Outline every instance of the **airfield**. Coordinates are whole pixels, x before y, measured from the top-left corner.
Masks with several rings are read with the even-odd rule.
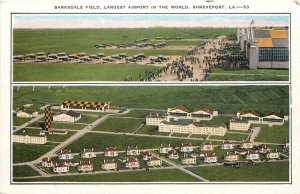
[[[53,114],[61,112],[59,105],[64,101],[70,99],[86,101],[108,101],[112,102],[110,110],[105,112],[81,111],[81,119],[73,123],[52,122],[52,129],[69,131],[66,135],[48,135],[48,142],[43,145],[12,143],[12,166],[14,182],[127,182],[260,182],[270,182],[274,181],[289,182],[289,152],[282,147],[289,138],[289,121],[282,126],[252,125],[249,131],[227,131],[225,136],[169,133],[159,132],[155,126],[145,125],[145,118],[152,112],[165,113],[168,108],[181,104],[191,108],[198,107],[206,107],[219,111],[219,115],[210,121],[202,122],[217,125],[223,123],[227,124],[237,111],[250,110],[255,110],[259,112],[277,112],[289,116],[289,88],[285,86],[233,86],[211,87],[207,86],[173,87],[117,87],[85,87],[81,86],[21,87],[15,86],[13,90],[13,111],[22,110],[24,104],[33,103],[32,109],[39,112],[36,118],[20,118],[12,115],[12,134],[21,134],[25,132],[29,134],[38,134],[44,124],[44,107],[49,104],[52,108]],[[231,151],[242,152],[238,146],[243,140],[254,140],[254,151],[260,144],[265,144],[273,150],[277,149],[280,154],[280,159],[267,159],[262,153],[259,159],[248,163],[242,155],[239,162],[244,164],[238,168],[233,166],[225,166],[224,155],[229,151],[220,149],[220,144],[225,140],[231,141],[236,147]],[[54,162],[61,162],[57,157],[57,153],[62,149],[71,149],[76,156],[70,161],[74,163],[81,161],[79,154],[84,148],[94,148],[98,157],[89,160],[94,164],[94,172],[80,173],[71,165],[69,173],[53,173],[50,169],[40,166],[42,158],[51,157]],[[161,144],[170,144],[177,149],[183,143],[192,143],[195,155],[204,153],[198,149],[204,142],[210,142],[216,146],[214,151],[218,157],[218,163],[204,163],[200,156],[195,165],[186,165],[181,163],[179,159],[170,159],[157,151]],[[151,152],[153,156],[162,160],[162,165],[158,167],[148,167],[140,156],[137,157],[140,163],[140,169],[129,169],[124,167],[121,160],[125,155],[126,147],[137,145],[142,152],[147,151]],[[104,170],[100,168],[100,163],[105,159],[110,159],[102,154],[105,147],[116,146],[119,152],[119,156],[113,157],[118,163],[118,170]],[[180,158],[184,155],[180,153]],[[257,132],[256,128],[260,128]]]
[[[13,81],[105,81],[136,81],[169,82],[179,81],[186,82],[213,81],[285,81],[289,80],[289,70],[276,70],[262,69],[258,70],[240,69],[235,69],[231,70],[220,67],[218,62],[212,60],[215,56],[220,56],[217,51],[226,47],[231,47],[235,45],[236,28],[146,28],[130,29],[124,28],[122,29],[45,29],[44,30],[14,29],[13,34],[13,41],[14,45],[13,53],[14,57],[13,66]]]

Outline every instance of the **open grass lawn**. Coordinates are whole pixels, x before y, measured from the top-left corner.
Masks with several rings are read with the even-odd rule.
[[[288,81],[289,79],[289,70],[284,69],[282,70],[263,69],[253,70],[235,70],[229,71],[231,70],[225,70],[221,68],[213,68],[211,73],[206,79],[206,81]]]
[[[144,75],[145,71],[157,72],[160,67],[156,67],[147,65],[139,65],[117,64],[14,64],[13,80],[16,81],[123,81],[125,77],[130,76],[135,82],[139,77],[139,75]]]
[[[255,140],[255,141],[259,142],[276,143],[284,144],[287,141],[285,140],[289,140],[289,130],[288,123],[286,123],[282,126],[276,126],[270,127],[267,125],[257,125],[262,128],[261,129],[258,135]]]
[[[255,166],[243,166],[240,168],[228,167],[224,166],[204,167],[186,168],[189,170],[211,181],[224,182],[229,181],[244,182],[259,182],[264,181],[268,182],[273,181],[282,181],[286,182],[289,181],[289,162],[279,162],[277,163],[268,163],[258,164]]]
[[[50,52],[55,53],[59,52],[74,53],[85,52],[89,54],[96,53],[99,51],[94,47],[95,44],[114,43],[134,43],[136,39],[147,38],[151,40],[158,36],[169,37],[180,37],[184,39],[195,38],[213,38],[222,35],[231,35],[236,33],[236,29],[230,29],[224,28],[220,29],[210,28],[143,28],[129,29],[122,28],[124,29],[38,29],[34,30],[30,29],[14,29],[13,34],[13,47],[14,55],[42,52]]]
[[[43,129],[37,129],[25,128],[20,130],[19,130],[13,133],[14,134],[24,134],[24,133],[28,135],[39,135],[42,130]]]
[[[15,179],[14,181],[18,182],[22,182],[45,181],[55,181],[78,182],[191,182],[198,181],[191,176],[179,170],[175,169],[164,169],[160,170],[152,170],[151,172],[143,171],[121,172],[105,174],[83,175],[65,176],[46,178],[24,179],[19,179],[21,180]]]
[[[68,132],[66,135],[55,135],[51,134],[47,136],[47,141],[62,142],[66,140],[76,133],[77,132],[69,131]]]
[[[128,113],[123,115],[118,115],[118,117],[131,117],[142,118],[146,118],[149,114],[153,112],[166,113],[166,112],[157,111],[153,111],[139,110],[132,110]]]
[[[204,138],[204,139],[208,137],[208,135],[198,134],[193,134],[189,137],[192,138]]]
[[[144,125],[135,133],[139,134],[143,134],[156,135],[162,135],[167,136],[171,133],[162,132],[158,132],[158,126]]]
[[[215,139],[230,140],[234,140],[239,141],[246,140],[248,136],[248,134],[244,134],[230,133],[226,133],[225,136],[210,136],[209,140],[210,139]]]
[[[76,123],[84,123],[89,124],[93,122],[99,117],[102,117],[97,115],[94,116],[86,114],[81,114],[81,120],[80,118],[77,122],[76,120]]]
[[[172,136],[177,137],[188,137],[189,134],[183,133],[173,133]]]
[[[56,129],[70,129],[79,130],[85,127],[86,125],[84,124],[77,123],[79,124],[72,123],[54,122],[53,122],[51,124],[51,128]],[[41,127],[41,129],[44,125],[44,121],[38,121],[40,122],[35,122],[29,125],[29,127]]]
[[[127,146],[131,146],[138,145],[139,149],[154,148],[158,148],[163,144],[170,144],[173,146],[178,146],[182,143],[191,143],[196,146],[196,145],[200,145],[202,142],[198,140],[185,140],[169,138],[151,137],[144,137],[124,135],[104,134],[88,133],[74,142],[72,144],[68,145],[66,149],[70,149],[74,152],[79,152],[84,148],[93,147],[97,151],[103,151],[106,147],[115,146],[116,146],[118,150],[125,150]]]
[[[36,176],[41,175],[29,166],[25,165],[23,166],[13,166],[13,177],[25,177]]]
[[[60,103],[66,100],[89,101],[111,101],[113,107],[126,107],[143,108],[162,109],[166,110],[167,108],[174,107],[181,104],[187,106],[188,108],[205,107],[219,111],[219,113],[234,114],[238,111],[251,110],[256,110],[263,113],[276,112],[286,115],[288,114],[289,94],[289,90],[288,86],[200,86],[190,86],[188,87],[184,86],[168,87],[170,86],[150,87],[144,87],[138,86],[130,87],[126,86],[104,87],[83,86],[79,87],[69,86],[71,87],[51,87],[50,91],[47,87],[35,87],[35,91],[33,92],[31,87],[21,87],[17,93],[17,88],[14,88],[14,99],[23,100],[41,100],[56,103]]]
[[[33,110],[39,112],[39,113],[43,111],[39,108],[45,105],[44,104],[37,102],[33,102],[29,100],[19,101],[15,100],[14,102],[13,100],[13,109],[15,110],[19,109],[17,110],[23,110],[25,109],[23,105],[27,104],[31,104],[33,105],[29,108],[25,108],[28,109]]]
[[[27,162],[30,161],[37,159],[39,157],[52,149],[56,145],[45,144],[47,145],[38,145],[20,144],[14,143],[13,146],[13,163]]]
[[[151,40],[153,41],[149,41],[153,44],[155,44],[163,42],[167,44],[167,46],[202,46],[207,42],[201,41],[188,41],[184,40],[178,41],[174,40],[176,41],[172,41],[158,40]]]
[[[103,131],[122,132],[127,132],[131,133],[132,132],[140,126],[144,121],[143,119],[139,119],[121,118],[108,118],[102,123],[93,129],[93,130],[98,131]]]
[[[25,118],[14,116],[13,116],[12,120],[13,118],[13,126],[19,126],[31,120],[32,119],[34,118]]]

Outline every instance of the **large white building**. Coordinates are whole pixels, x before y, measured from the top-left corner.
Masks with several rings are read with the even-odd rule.
[[[23,134],[25,135],[21,134],[15,134],[12,139],[14,143],[18,143],[33,144],[46,144],[47,142],[47,136],[43,135],[29,135]]]
[[[18,112],[17,112],[16,116],[19,117],[30,118],[38,116],[38,112],[36,111],[31,110],[27,109],[23,110],[22,110]]]
[[[198,122],[194,122],[191,120],[174,120],[169,122],[167,121],[163,121],[159,124],[158,131],[160,132],[183,133],[200,134],[211,135],[224,136],[227,131],[227,128],[225,124],[219,125],[205,125]]]
[[[163,120],[167,120],[167,114],[155,113],[149,113],[151,114],[147,116],[146,119],[146,125],[149,125],[158,126],[160,122],[165,121]]]
[[[260,124],[277,125],[283,125],[284,123],[284,121],[288,121],[288,116],[286,116],[276,113],[270,113],[262,115],[254,111],[246,111],[242,112],[237,112],[237,117],[241,120],[247,121],[252,124],[252,123],[256,124]]]
[[[250,69],[265,68],[289,68],[289,36],[288,27],[252,27],[252,26],[248,28],[238,29],[237,36],[237,40],[240,45],[241,50],[245,52],[249,60],[249,65]]]
[[[218,111],[213,111],[207,108],[200,108],[194,109],[192,110],[180,105],[173,108],[168,108],[167,112],[168,118],[168,120],[175,119],[191,119],[198,122],[198,121],[205,120],[211,120],[214,116],[218,116]]]
[[[239,119],[235,118],[231,119],[230,118],[229,130],[247,131],[249,130],[250,126],[250,122],[248,122],[248,120]]]
[[[81,117],[81,114],[74,111],[72,110],[70,110],[64,113],[59,113],[53,116],[53,121],[58,122],[74,122],[78,121]]]

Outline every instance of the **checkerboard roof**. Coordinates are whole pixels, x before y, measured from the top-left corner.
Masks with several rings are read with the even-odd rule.
[[[92,107],[97,108],[95,107],[100,108],[105,107],[111,104],[111,102],[94,102],[78,101],[64,101],[63,104],[65,106],[70,106],[85,107]]]
[[[266,48],[275,47],[289,47],[288,38],[289,40],[288,34],[288,30],[284,29],[255,29],[254,32],[255,39],[258,41],[258,46],[261,47],[268,47]]]

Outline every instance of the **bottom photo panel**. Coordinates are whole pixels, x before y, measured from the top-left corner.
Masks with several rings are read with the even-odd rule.
[[[13,184],[29,183],[117,183],[121,182],[128,183],[209,183],[213,182],[222,183],[232,183],[236,182],[257,183],[271,182],[280,183],[290,183],[291,168],[290,163],[291,126],[289,85],[248,85],[230,86],[226,85],[186,86],[59,86],[24,86],[16,85],[12,87],[11,118],[11,180]]]

